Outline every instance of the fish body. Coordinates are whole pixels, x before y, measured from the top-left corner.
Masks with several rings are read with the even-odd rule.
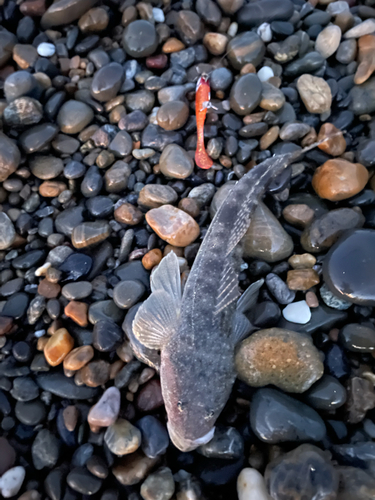
[[[255,167],[235,184],[213,219],[196,257],[182,294],[177,256],[172,252],[163,259],[151,277],[151,295],[140,307],[133,322],[134,333],[138,340],[148,348],[161,350],[160,376],[162,392],[168,417],[168,430],[173,443],[183,451],[189,451],[210,440],[213,436],[215,422],[227,402],[236,376],[234,365],[234,350],[239,341],[251,332],[252,326],[244,313],[256,302],[259,288],[262,283],[251,285],[239,299],[238,277],[241,263],[241,241],[250,224],[250,218],[269,182],[299,156],[297,152],[268,159]]]
[[[212,167],[213,163],[212,159],[208,155],[205,148],[204,139],[204,125],[208,107],[210,100],[210,87],[208,75],[202,75],[197,82],[195,103],[196,109],[197,140],[197,144],[195,156],[195,161],[198,166],[203,169],[208,169]]]

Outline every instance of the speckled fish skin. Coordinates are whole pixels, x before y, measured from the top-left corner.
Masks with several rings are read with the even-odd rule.
[[[161,360],[160,373],[162,392],[168,417],[168,429],[173,443],[184,452],[192,450],[212,437],[215,423],[229,398],[236,375],[234,365],[234,352],[236,345],[240,339],[234,328],[236,308],[236,302],[239,296],[238,283],[239,268],[241,261],[241,245],[238,245],[250,225],[250,218],[269,182],[300,156],[297,152],[268,159],[255,167],[237,182],[219,209],[211,224],[197,255],[186,283],[175,324],[169,337],[161,347]],[[142,341],[142,332],[136,316],[134,325],[136,336]],[[142,314],[142,307],[138,312],[140,320]]]

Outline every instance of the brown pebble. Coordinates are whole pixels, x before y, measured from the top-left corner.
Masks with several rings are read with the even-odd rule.
[[[283,216],[287,222],[297,227],[304,228],[311,223],[314,217],[314,212],[311,208],[304,204],[292,204],[287,206],[283,210]]]
[[[313,268],[313,267],[316,263],[316,258],[312,255],[308,253],[307,253],[299,255],[297,254],[291,256],[288,260],[288,262],[293,269],[308,269]]]
[[[21,13],[25,16],[38,17],[40,17],[45,13],[46,9],[46,1],[44,0],[28,0],[22,3],[21,2],[20,9]]]
[[[22,495],[18,497],[18,500],[41,500],[41,495],[38,491],[34,490],[29,490],[25,492]]]
[[[315,308],[319,306],[319,301],[316,294],[314,292],[310,291],[309,290],[306,294],[305,298],[307,305],[311,308]]]
[[[115,379],[116,376],[121,370],[124,366],[124,362],[121,360],[116,360],[115,362],[111,364],[110,369],[110,373],[109,375],[111,380]]]
[[[63,191],[67,190],[67,186],[65,183],[57,181],[44,181],[39,187],[39,194],[44,197],[49,197],[51,198],[59,196]]]
[[[168,62],[168,57],[164,54],[157,54],[159,55],[150,56],[146,58],[146,66],[151,69],[161,69],[165,68]]]
[[[41,352],[44,351],[45,348],[47,344],[49,339],[47,336],[43,336],[43,337],[38,338],[37,343],[37,350]]]
[[[65,315],[71,319],[81,327],[86,327],[88,324],[87,314],[88,308],[88,304],[81,302],[76,301],[72,301],[65,307],[64,311]]]
[[[154,410],[164,405],[164,403],[161,391],[160,380],[152,379],[145,385],[143,387],[138,394],[136,402],[136,406],[139,411],[145,412],[149,412]]]
[[[38,289],[38,293],[44,297],[49,299],[56,298],[59,294],[61,290],[61,286],[59,284],[50,282],[46,279],[43,279],[39,284]]]
[[[317,139],[318,141],[325,140],[317,147],[323,151],[324,151],[332,156],[340,156],[345,152],[346,148],[346,142],[342,132],[338,129],[331,123],[324,123],[321,127]]]
[[[312,269],[298,269],[292,270],[287,272],[287,285],[290,290],[294,290],[305,291],[316,285],[320,283],[320,279],[318,274]]]
[[[242,75],[243,75],[251,73],[256,73],[256,69],[254,65],[251,63],[247,63],[241,68],[240,73]]]
[[[133,205],[129,203],[125,202],[117,208],[115,209],[114,213],[114,217],[116,221],[124,224],[132,225],[136,225],[141,222],[143,218],[143,214],[138,208]]]
[[[25,44],[16,44],[13,49],[13,59],[21,69],[26,69],[30,67],[33,67],[36,62],[38,58],[38,54],[36,49],[33,45]]]
[[[54,333],[48,340],[44,348],[44,354],[47,361],[51,366],[56,366],[62,363],[64,359],[69,353],[73,348],[74,344],[74,340],[69,333],[65,328],[61,328]]]
[[[351,197],[359,193],[366,186],[369,177],[368,170],[362,165],[358,163],[351,163],[345,160],[337,158],[326,161],[325,163],[316,170],[312,180],[312,186],[320,198],[327,199],[331,201],[340,201]]]
[[[184,251],[182,248],[178,247],[169,244],[167,245],[166,245],[163,252],[163,256],[165,257],[169,253],[173,251],[176,255],[178,257],[184,257]]]
[[[160,249],[152,249],[143,256],[142,261],[143,266],[148,270],[152,270],[153,268],[159,264],[162,258],[162,253]]]
[[[280,126],[273,126],[261,137],[260,142],[260,148],[261,150],[265,150],[269,148],[277,139],[279,135]]]
[[[107,383],[109,379],[110,368],[110,364],[103,360],[98,360],[91,362],[80,370],[79,373],[81,379],[84,384],[90,387],[98,387],[103,385]]]
[[[71,371],[76,371],[80,369],[86,365],[94,356],[94,349],[90,344],[85,346],[81,346],[74,349],[68,354],[64,360],[63,365],[64,369]]]
[[[77,407],[73,405],[68,405],[63,411],[63,418],[65,426],[69,432],[73,432],[75,429],[77,424],[79,413]]]
[[[0,316],[0,335],[4,335],[8,333],[12,330],[13,324],[13,318],[9,317]]]
[[[358,64],[354,79],[354,84],[359,85],[367,81],[375,70],[375,36],[370,34],[360,37],[358,41],[358,54],[357,58]]]
[[[303,148],[312,145],[313,143],[317,141],[317,134],[314,128],[312,127],[311,127],[309,132],[303,137],[301,141],[301,145]]]
[[[126,340],[123,344],[116,349],[116,353],[119,358],[125,363],[129,363],[134,357],[133,351],[129,342],[129,341]]]
[[[337,328],[332,328],[329,332],[329,337],[332,342],[337,342],[340,330]]]
[[[182,199],[181,199],[178,205],[178,208],[182,210],[191,216],[191,217],[196,218],[200,213],[200,209],[198,204],[195,199],[191,198],[184,198]]]
[[[169,38],[164,44],[162,48],[162,51],[166,54],[175,53],[173,52],[178,52],[185,49],[185,45],[179,40],[176,38]]]

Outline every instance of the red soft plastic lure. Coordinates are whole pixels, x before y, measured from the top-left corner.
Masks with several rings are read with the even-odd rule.
[[[204,124],[210,100],[210,88],[208,76],[203,74],[197,82],[195,103],[196,109],[197,141],[197,144],[195,156],[195,161],[198,166],[203,169],[208,169],[212,167],[213,161],[208,155],[205,148],[204,139]]]

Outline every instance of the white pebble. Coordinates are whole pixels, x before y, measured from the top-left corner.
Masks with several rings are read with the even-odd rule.
[[[270,500],[270,496],[268,495],[264,479],[262,475],[255,469],[250,468],[246,468],[241,471],[238,477],[237,482],[237,492],[239,500]]]
[[[149,123],[151,124],[158,125],[157,116],[158,110],[161,108],[157,107],[154,107],[152,110],[150,115],[149,116]]]
[[[227,34],[231,37],[235,37],[238,31],[238,24],[236,22],[232,22],[229,27],[227,31]]]
[[[49,268],[51,267],[51,263],[49,262],[47,262],[35,270],[35,276],[44,276]]]
[[[258,72],[257,75],[261,82],[265,82],[269,80],[270,78],[274,76],[274,72],[273,72],[272,68],[271,68],[267,66],[263,66]]]
[[[4,498],[9,498],[17,494],[21,487],[25,477],[25,468],[21,466],[17,466],[10,469],[4,473],[0,479],[0,492]]]
[[[337,15],[344,12],[349,12],[349,5],[346,1],[342,0],[338,0],[338,1],[333,2],[328,5],[326,11],[332,15],[336,16]]]
[[[305,300],[297,302],[295,302],[287,305],[282,312],[285,319],[293,323],[302,324],[306,324],[311,318],[311,313],[310,309]]]
[[[38,54],[43,57],[50,57],[54,55],[55,53],[55,45],[50,43],[44,42],[42,42],[42,43],[38,45],[37,50]]]
[[[39,330],[38,330],[34,332],[35,337],[39,338],[45,335],[46,331],[43,329]]]
[[[270,42],[272,39],[272,31],[270,25],[270,24],[265,22],[258,27],[257,32],[257,33],[264,42]]]
[[[159,23],[163,23],[165,20],[165,18],[163,10],[159,8],[155,7],[152,9],[153,15],[153,19],[154,17],[155,22]]]

